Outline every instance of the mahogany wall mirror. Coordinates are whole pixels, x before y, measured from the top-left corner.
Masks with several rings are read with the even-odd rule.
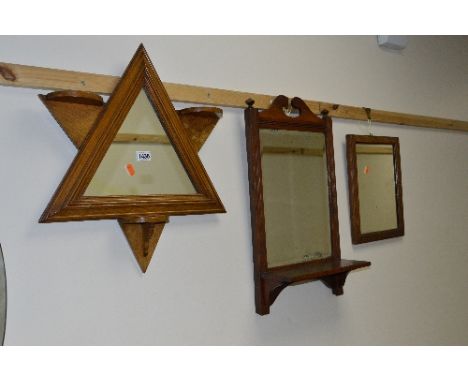
[[[404,227],[399,138],[393,137],[346,135],[349,195],[352,242],[358,244],[404,235]]]
[[[268,314],[272,303],[286,286],[320,279],[337,295],[342,294],[346,276],[351,270],[371,265],[367,261],[342,260],[340,250],[333,149],[332,122],[325,112],[321,118],[314,115],[300,98],[292,98],[290,106],[287,96],[277,96],[268,110],[261,111],[253,107],[253,100],[247,100],[248,107],[245,111],[253,248],[256,310],[259,315]],[[293,109],[296,114],[285,114],[285,109]]]
[[[78,153],[42,216],[40,222],[58,222],[74,220],[105,219],[117,219],[143,272],[145,272],[163,228],[171,215],[204,214],[226,212],[199,158],[197,153],[213,126],[213,114],[201,116],[194,110],[177,113],[144,48],[141,44],[105,106],[100,96],[81,92],[56,92],[40,97],[78,148]],[[204,121],[210,120],[208,129],[193,122],[198,117]],[[183,118],[190,124],[188,130],[183,122]]]

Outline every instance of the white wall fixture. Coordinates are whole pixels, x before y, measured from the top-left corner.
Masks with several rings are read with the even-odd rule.
[[[407,36],[389,35],[378,35],[377,38],[378,44],[380,47],[384,47],[389,49],[398,50],[402,50],[406,48],[408,41],[408,40]]]

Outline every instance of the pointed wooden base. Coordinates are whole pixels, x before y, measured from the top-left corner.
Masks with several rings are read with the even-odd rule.
[[[149,221],[143,222],[137,220],[131,221],[132,220],[119,219],[119,224],[124,234],[143,273],[145,273],[152,258],[154,251],[164,227],[168,221],[168,217],[158,217]]]

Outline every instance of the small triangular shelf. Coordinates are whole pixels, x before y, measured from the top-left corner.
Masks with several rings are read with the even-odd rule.
[[[84,129],[75,136],[68,134],[79,150],[75,158],[41,218],[39,222],[53,222],[96,219],[118,219],[143,272],[148,264],[140,261],[143,256],[149,263],[149,250],[155,246],[164,225],[161,221],[172,215],[204,214],[226,212],[173,105],[144,48],[141,44],[107,103],[99,113],[95,110],[87,117],[82,117],[96,120],[83,139]],[[142,250],[135,241],[136,235],[147,241]],[[66,120],[63,114],[56,111],[56,119]],[[90,106],[100,108],[98,100],[94,104]],[[146,225],[136,229],[138,224]]]
[[[97,119],[104,106],[104,102],[101,96],[91,92],[75,91],[56,91],[43,95],[39,95],[39,97],[75,146],[79,148]]]
[[[143,273],[145,273],[153,255],[154,251],[164,227],[168,220],[165,216],[159,219],[157,218],[150,222],[141,223],[129,220],[119,219],[119,224],[122,229],[138,263]]]

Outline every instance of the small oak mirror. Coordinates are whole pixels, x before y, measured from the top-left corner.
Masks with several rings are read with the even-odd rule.
[[[249,176],[254,268],[256,310],[259,315],[268,314],[272,303],[285,287],[319,279],[337,295],[341,295],[347,274],[352,270],[370,265],[367,261],[342,260],[340,251],[333,148],[332,122],[325,112],[319,119],[300,98],[292,98],[290,106],[287,96],[277,96],[268,110],[261,111],[253,107],[253,100],[247,100],[248,107],[245,111],[247,150]],[[295,114],[285,114],[285,109],[295,110]]]
[[[348,178],[352,241],[354,245],[404,235],[404,228],[399,140],[395,137],[390,137],[346,135],[348,171]]]
[[[184,194],[188,195],[197,193],[164,128],[144,90],[140,91],[133,105],[130,109],[119,130],[83,195],[90,196],[133,195],[159,195],[170,194],[177,195]]]

